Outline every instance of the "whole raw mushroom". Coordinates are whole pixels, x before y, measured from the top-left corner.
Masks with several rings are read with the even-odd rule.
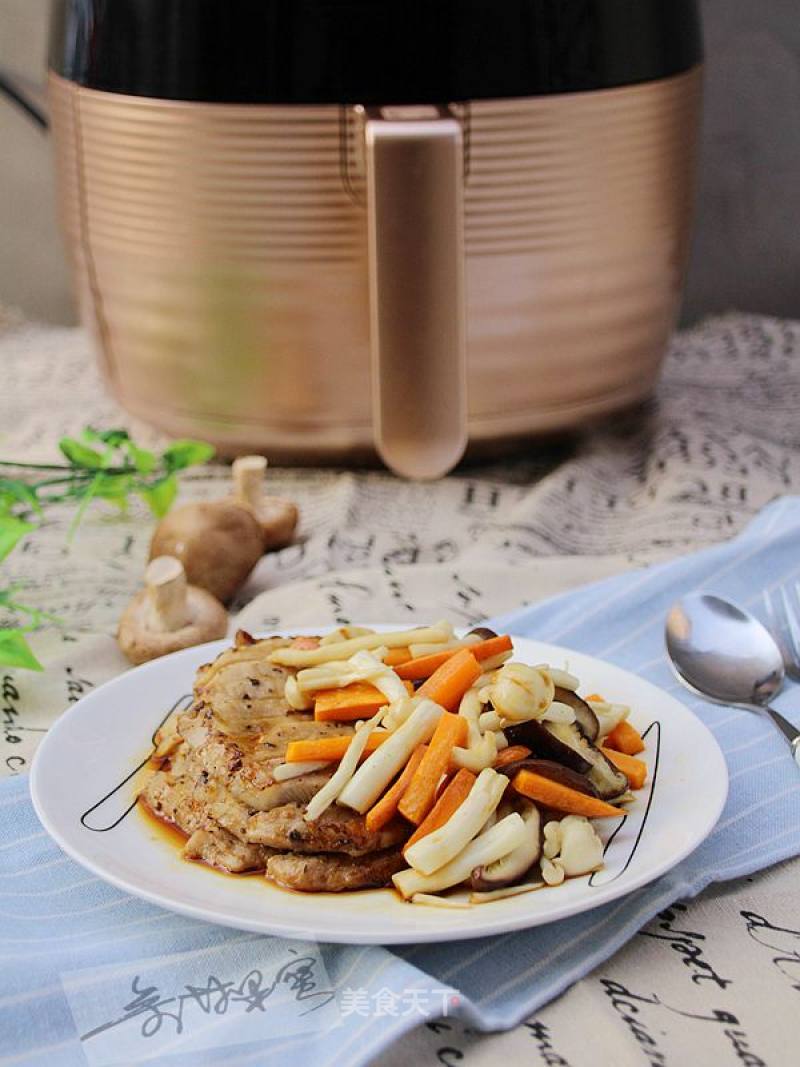
[[[187,583],[185,571],[179,559],[161,555],[150,562],[145,573],[145,589],[135,596],[122,615],[118,632],[118,644],[125,655],[133,664],[140,664],[178,650],[190,647],[225,636],[228,625],[228,614],[222,604],[207,591]]]
[[[261,525],[264,539],[264,551],[276,550],[291,543],[297,526],[299,515],[297,506],[291,501],[282,497],[269,495],[264,492],[265,476],[268,463],[265,457],[258,455],[248,455],[237,458],[233,464],[234,493],[236,501],[250,510]]]
[[[179,559],[183,565],[189,584],[206,590],[223,603],[230,601],[246,580],[263,554],[264,544],[261,526],[249,509],[229,499],[212,502],[192,502],[174,508],[158,524],[150,544],[150,560],[165,554]]]

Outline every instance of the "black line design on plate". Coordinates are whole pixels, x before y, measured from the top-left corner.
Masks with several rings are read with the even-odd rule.
[[[630,865],[637,850],[648,819],[655,791],[659,765],[661,732],[661,725],[659,721],[653,721],[642,734],[642,738],[646,739],[652,730],[654,731],[656,740],[655,754],[652,771],[650,792],[642,820],[637,835],[630,852],[622,868],[611,878],[599,884],[594,881],[596,875],[602,873],[602,869],[592,874],[589,879],[589,886],[596,887],[609,885],[623,875]],[[622,819],[614,830],[607,842],[603,852],[604,858],[618,833],[626,821]]]
[[[82,814],[80,818],[80,824],[88,830],[95,832],[108,832],[119,825],[136,805],[136,798],[129,802],[119,796],[125,785],[141,770],[148,764],[153,755],[156,745],[155,737],[157,732],[174,712],[187,710],[192,700],[192,694],[183,694],[166,713],[154,729],[152,736],[152,748],[150,752],[125,778]],[[112,807],[108,817],[114,820],[109,822],[107,818],[103,825],[90,825],[88,819],[105,805]],[[120,800],[128,805],[120,812]]]

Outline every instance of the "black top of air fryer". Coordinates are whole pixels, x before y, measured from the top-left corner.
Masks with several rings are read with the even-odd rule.
[[[615,87],[657,79],[685,71],[701,59],[701,39],[696,0],[308,0],[53,0],[50,68],[67,78],[92,89],[169,99],[254,103],[366,103],[434,102],[535,95]]]

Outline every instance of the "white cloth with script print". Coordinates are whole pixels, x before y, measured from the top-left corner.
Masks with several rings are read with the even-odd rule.
[[[381,472],[271,471],[270,491],[297,499],[303,513],[297,545],[264,558],[238,600],[239,623],[254,629],[306,629],[355,620],[402,622],[443,617],[469,624],[623,569],[714,543],[739,531],[758,510],[776,496],[800,490],[800,325],[732,313],[675,336],[655,401],[637,413],[557,444],[531,445],[513,460],[466,468],[435,486],[405,484]],[[796,863],[707,893],[686,907],[677,905],[633,939],[624,950],[517,1030],[497,1036],[471,1035],[450,1018],[421,1028],[380,1059],[387,1065],[530,1063],[595,1067],[599,1064],[791,1064],[800,1046],[800,921],[796,886],[800,865]],[[0,585],[24,583],[25,600],[64,619],[64,629],[34,635],[33,642],[48,670],[42,675],[0,670],[0,771],[23,773],[43,732],[68,703],[126,668],[113,636],[121,610],[140,584],[152,523],[141,509],[123,517],[98,509],[89,513],[71,550],[65,547],[71,512],[61,508],[8,559]],[[0,313],[0,357],[5,378],[0,401],[0,458],[53,462],[59,435],[78,433],[83,425],[129,427],[143,445],[160,443],[159,435],[122,413],[99,381],[85,332],[30,324]],[[223,466],[208,466],[185,477],[182,499],[209,499],[226,493],[228,474]],[[393,1013],[392,1003],[362,1004],[357,1009]]]

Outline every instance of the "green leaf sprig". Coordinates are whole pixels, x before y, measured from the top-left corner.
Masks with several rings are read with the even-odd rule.
[[[4,560],[24,537],[34,532],[49,506],[73,502],[76,509],[67,537],[68,542],[72,541],[88,508],[94,500],[102,500],[123,512],[127,511],[131,497],[137,496],[145,502],[155,517],[161,519],[170,508],[177,494],[179,471],[211,460],[215,450],[207,443],[189,439],[175,441],[159,454],[138,446],[125,429],[99,430],[88,427],[77,437],[63,437],[58,446],[67,463],[41,464],[0,460],[0,563]],[[22,604],[14,598],[18,587],[0,589],[0,611],[18,617],[19,625],[0,627],[0,666],[43,670],[25,636],[46,622],[61,622],[49,613]]]

